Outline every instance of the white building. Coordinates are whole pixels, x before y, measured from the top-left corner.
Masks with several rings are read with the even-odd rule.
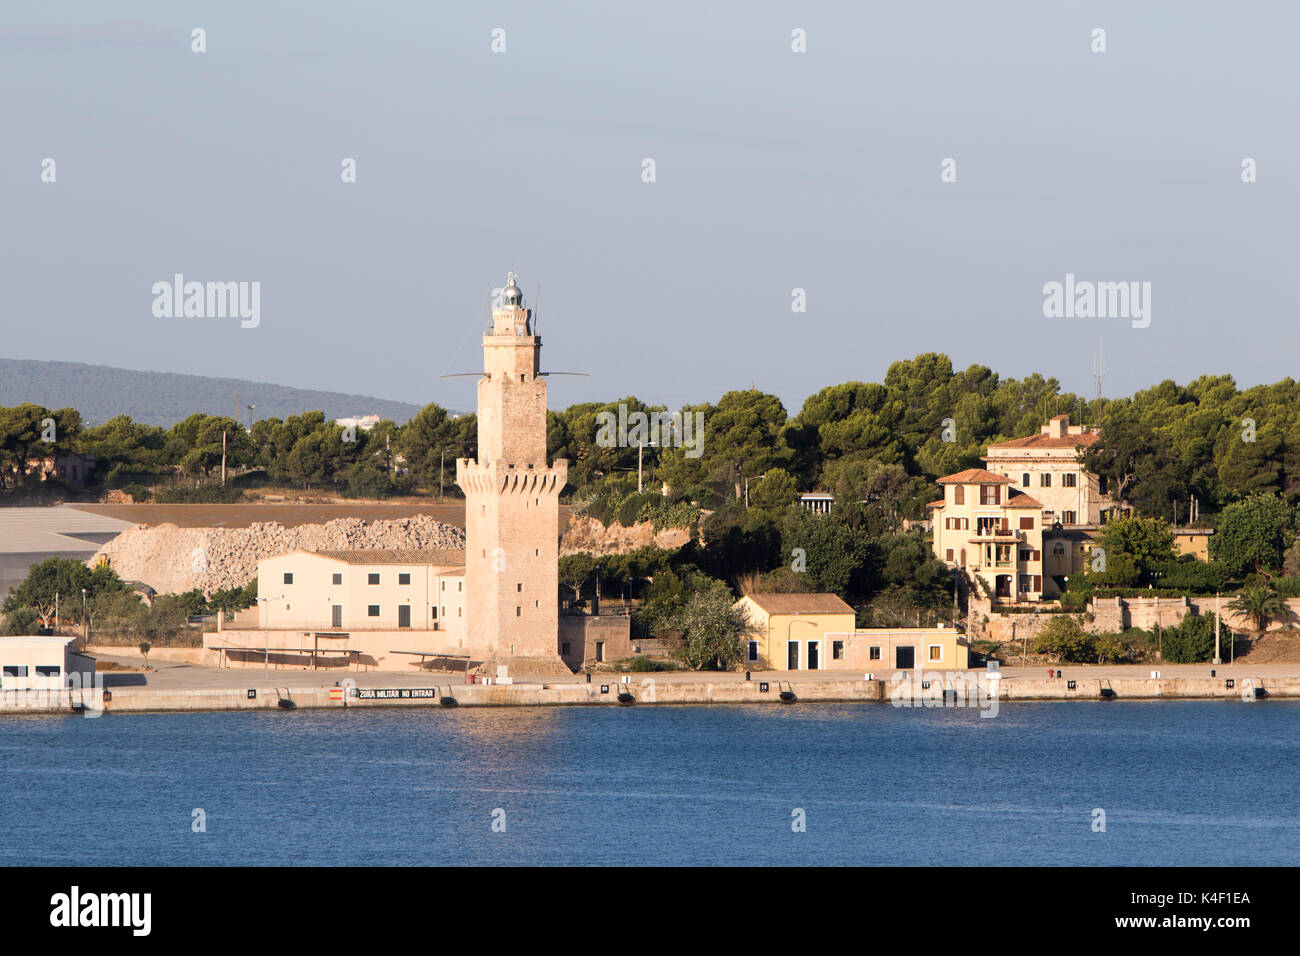
[[[0,638],[0,691],[23,690],[58,690],[68,686],[69,674],[80,673],[84,688],[93,678],[95,667],[94,659],[71,650],[76,638],[58,636],[22,636]]]
[[[340,418],[334,419],[334,424],[342,428],[354,427],[362,431],[369,431],[378,424],[381,419],[379,415],[375,414],[369,415]]]
[[[984,459],[988,471],[1008,479],[1012,487],[1042,502],[1048,526],[1057,521],[1066,527],[1077,525],[1093,526],[1103,523],[1116,504],[1101,492],[1098,476],[1083,468],[1082,455],[1100,438],[1097,428],[1070,424],[1068,415],[1057,415],[1038,434],[990,445]]]

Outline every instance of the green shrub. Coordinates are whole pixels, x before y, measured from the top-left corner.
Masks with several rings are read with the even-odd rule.
[[[1091,595],[1091,591],[1077,590],[1068,590],[1061,595],[1059,600],[1063,608],[1079,610],[1085,607]]]
[[[1300,598],[1300,577],[1280,577],[1273,579],[1272,583],[1274,588],[1277,593],[1284,598]]]
[[[1127,660],[1130,656],[1130,649],[1122,635],[1111,632],[1093,636],[1093,650],[1097,663],[1115,663]]]
[[[1208,662],[1213,659],[1214,643],[1214,617],[1210,615],[1189,615],[1176,627],[1167,629],[1163,635],[1161,645],[1162,660],[1169,663],[1197,663]],[[1227,647],[1230,640],[1230,632],[1226,625],[1221,624],[1220,636],[1223,648]]]
[[[179,486],[158,490],[155,495],[155,500],[159,503],[233,503],[242,500],[244,495],[242,490],[232,485],[223,486],[216,483],[195,488]]]
[[[135,503],[147,502],[152,495],[151,490],[137,482],[133,482],[122,487],[122,491],[130,496]]]
[[[1229,577],[1228,568],[1220,561],[1200,561],[1190,556],[1186,556],[1175,561],[1165,562],[1155,569],[1159,575],[1156,579],[1161,590],[1171,590],[1197,594],[1212,594],[1223,589]]]
[[[1092,639],[1083,629],[1081,624],[1075,617],[1059,616],[1050,620],[1037,637],[1034,644],[1035,652],[1053,657],[1056,661],[1075,663],[1089,663],[1095,660],[1096,655],[1094,651]]]

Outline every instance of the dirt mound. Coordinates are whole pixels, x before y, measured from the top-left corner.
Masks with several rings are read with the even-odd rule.
[[[151,528],[142,526],[126,530],[102,548],[91,562],[105,555],[113,569],[125,580],[142,582],[163,593],[180,593],[196,587],[206,592],[245,585],[256,576],[258,560],[297,550],[391,549],[464,549],[464,532],[423,514],[401,519],[366,521],[356,518],[340,518],[324,524],[307,524],[287,528],[277,522],[256,523],[244,528],[181,528],[168,524]]]
[[[1300,631],[1293,628],[1284,628],[1268,632],[1258,637],[1238,637],[1234,663],[1257,664],[1290,663],[1300,662]]]

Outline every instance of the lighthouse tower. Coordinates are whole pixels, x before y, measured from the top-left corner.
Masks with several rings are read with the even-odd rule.
[[[511,272],[502,293],[501,306],[493,310],[493,326],[483,337],[484,373],[477,386],[477,459],[457,460],[457,483],[466,497],[466,560],[465,568],[467,645],[489,648],[496,663],[513,664],[512,670],[552,671],[564,666],[558,654],[558,589],[559,495],[567,480],[567,461],[546,462],[547,388],[539,369],[541,338],[532,332],[532,315]]]

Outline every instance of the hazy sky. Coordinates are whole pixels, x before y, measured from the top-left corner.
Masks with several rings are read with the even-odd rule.
[[[781,397],[792,414],[819,387],[848,380],[880,380],[891,362],[931,350],[1017,378],[1036,370],[1088,395],[1098,335],[1105,335],[1106,394],[1126,394],[1161,380],[1229,372],[1244,386],[1296,373],[1297,187],[1300,5],[1285,2],[1143,3],[790,3],[60,2],[5,0],[0,7],[0,310],[4,355],[226,376],[472,408],[473,380],[439,375],[479,370],[486,290],[514,267],[531,306],[539,282],[544,367],[592,374],[551,380],[551,407],[630,394],[671,405],[709,400],[752,383]],[[179,272],[194,281],[261,281],[261,325],[242,329],[237,318],[155,318],[151,286]],[[1043,283],[1078,278],[1152,283],[1150,328],[1119,319],[1044,319]],[[1258,183],[1241,182],[1242,158],[1256,159]],[[192,28],[206,29],[207,53],[191,53]],[[357,183],[340,182],[344,157],[357,160]],[[955,158],[957,183],[940,182],[940,163]],[[806,29],[807,53],[791,52],[792,29]],[[807,313],[791,312],[793,288],[806,289]],[[1106,53],[1091,52],[1093,28],[1106,29]],[[492,29],[505,29],[506,53],[491,53]],[[57,182],[40,181],[44,158],[56,160]],[[656,160],[656,182],[641,182],[644,158]]]

